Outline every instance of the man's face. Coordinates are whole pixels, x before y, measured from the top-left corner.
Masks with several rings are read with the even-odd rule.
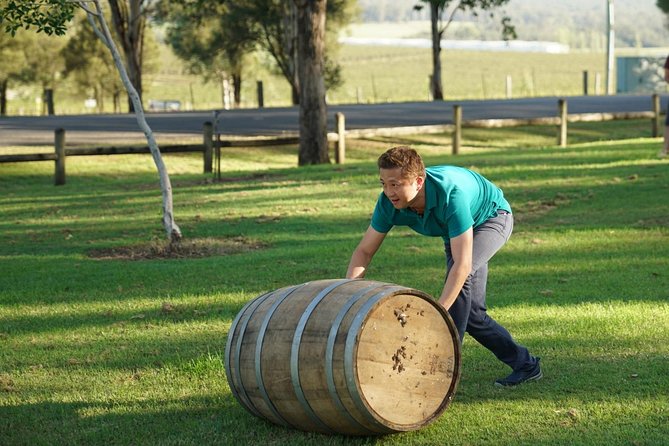
[[[416,198],[422,187],[423,181],[423,177],[418,177],[411,179],[402,177],[400,168],[387,169],[379,168],[380,180],[384,193],[396,209],[403,209],[408,207]]]

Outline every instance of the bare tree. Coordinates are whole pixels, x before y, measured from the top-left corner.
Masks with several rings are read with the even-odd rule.
[[[112,37],[99,0],[42,0],[44,1],[21,5],[11,2],[0,8],[0,24],[6,24],[6,30],[14,34],[18,28],[35,26],[38,32],[60,35],[64,34],[67,28],[67,24],[73,17],[75,8],[79,7],[86,12],[88,20],[98,37],[110,51],[125,88],[133,105],[138,124],[144,133],[159,175],[162,197],[163,209],[163,217],[162,222],[170,242],[178,242],[182,237],[181,230],[174,220],[172,192],[171,183],[156,140],[151,129],[146,121],[141,101],[137,91],[129,78],[121,57]]]

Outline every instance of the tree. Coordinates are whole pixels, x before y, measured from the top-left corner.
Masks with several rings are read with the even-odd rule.
[[[440,53],[441,55],[441,41],[445,32],[453,20],[458,11],[469,11],[476,16],[479,10],[489,10],[506,4],[511,0],[419,0],[428,5],[430,9],[431,29],[433,73],[431,79],[431,89],[433,100],[443,100],[443,92],[441,66]],[[516,38],[515,28],[511,25],[509,17],[504,16],[501,21],[503,39]],[[423,5],[419,4],[413,7],[417,10],[422,9]]]
[[[157,6],[156,17],[159,22],[167,24],[166,39],[178,57],[186,61],[192,73],[200,74],[207,80],[215,77],[222,85],[232,78],[235,105],[239,107],[241,100],[242,70],[246,54],[253,50],[257,37],[253,32],[253,26],[248,23],[249,17],[240,13],[239,2],[230,2],[226,3],[210,2],[204,4],[163,1]]]
[[[110,52],[125,88],[133,104],[136,117],[139,125],[146,137],[153,159],[158,171],[162,195],[163,209],[162,223],[170,242],[178,242],[182,237],[181,231],[174,219],[171,183],[157,143],[151,129],[146,121],[139,95],[129,78],[117,47],[112,37],[99,0],[44,0],[40,2],[20,3],[12,1],[1,1],[0,6],[0,25],[4,24],[6,31],[15,34],[18,28],[25,28],[36,27],[38,33],[43,32],[49,35],[64,35],[68,24],[73,18],[76,8],[80,8],[85,11],[88,20],[99,39],[103,42]]]
[[[122,47],[126,62],[128,76],[137,93],[140,103],[142,102],[143,88],[142,77],[144,57],[144,35],[145,34],[149,0],[108,0],[111,12],[113,25]],[[128,102],[130,112],[134,111],[135,102],[129,95]]]
[[[297,8],[297,22],[298,68],[300,87],[300,109],[299,118],[300,138],[298,162],[299,166],[311,164],[329,163],[327,140],[327,122],[325,96],[324,69],[326,6],[327,0],[294,0]]]
[[[293,101],[300,103],[300,144],[298,158],[298,165],[329,163],[327,141],[327,122],[325,96],[326,80],[337,81],[340,69],[325,55],[327,34],[325,27],[326,17],[333,17],[333,24],[342,24],[349,20],[352,15],[352,0],[296,0],[292,1],[270,0],[239,0],[234,2],[225,2],[225,8],[218,10],[234,19],[221,19],[219,23],[242,24],[252,38],[272,55],[291,86],[293,93]],[[193,20],[199,21],[201,16],[210,15],[214,2],[204,2],[200,0],[194,0],[195,8],[190,8],[190,24],[191,29]],[[176,0],[177,5],[188,3],[183,0]],[[173,2],[168,2],[168,7],[173,7]]]
[[[39,84],[42,90],[43,98],[42,104],[43,108],[42,113],[51,115],[55,114],[54,102],[54,93],[64,66],[63,60],[60,56],[60,52],[64,47],[67,41],[64,37],[50,38],[41,34],[34,37],[30,44],[23,46],[24,57],[27,63],[26,67],[22,70],[21,77],[24,82]]]
[[[76,79],[76,83],[83,92],[94,97],[98,111],[103,113],[104,109],[105,96],[111,95],[115,112],[120,112],[120,96],[123,86],[116,70],[110,53],[101,40],[97,38],[94,30],[84,16],[78,16],[70,30],[76,31],[61,53],[65,63],[64,75]]]
[[[298,8],[295,2],[288,0],[244,0],[230,3],[230,11],[234,11],[240,17],[244,16],[253,36],[255,36],[257,45],[270,53],[280,71],[291,87],[292,101],[294,105],[300,104],[300,91],[298,67]],[[333,52],[337,45],[337,41],[340,28],[351,20],[356,2],[352,0],[331,0],[326,2],[326,13],[329,25],[324,38],[327,42],[324,51],[324,74],[326,85],[330,87],[335,87],[341,83],[340,74],[340,68],[328,54]]]
[[[9,83],[20,79],[21,74],[27,66],[22,48],[27,46],[23,36],[12,38],[8,33],[0,32],[0,117],[7,114],[8,91]]]

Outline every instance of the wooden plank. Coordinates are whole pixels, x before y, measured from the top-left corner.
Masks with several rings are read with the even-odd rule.
[[[514,119],[513,118],[507,119],[495,119],[473,120],[463,121],[462,126],[468,128],[497,128],[523,126],[544,125],[558,125],[560,121],[558,117],[544,117],[542,118]]]
[[[346,130],[346,136],[353,138],[364,138],[380,136],[387,136],[406,135],[417,134],[440,133],[452,132],[454,126],[450,124],[444,125],[409,126],[386,128],[360,129]]]
[[[299,144],[299,136],[283,136],[281,137],[266,137],[243,139],[229,139],[221,141],[221,147],[254,147],[267,146],[280,145]]]
[[[66,156],[84,156],[107,155],[132,154],[147,154],[151,152],[148,146],[111,146],[107,147],[77,148],[66,149]],[[193,145],[164,145],[159,147],[161,153],[174,153],[203,152],[204,146],[201,144],[197,144]]]
[[[651,110],[646,112],[628,112],[606,113],[589,113],[568,115],[568,122],[598,122],[614,120],[646,119],[652,119],[656,116]]]
[[[56,161],[56,153],[41,153],[39,154],[27,154],[5,155],[0,155],[0,163],[21,162],[44,161]]]

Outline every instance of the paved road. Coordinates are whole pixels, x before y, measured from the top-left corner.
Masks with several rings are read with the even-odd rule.
[[[334,130],[334,112],[345,113],[347,129],[443,124],[452,123],[452,109],[454,104],[462,104],[463,120],[476,119],[526,118],[557,116],[557,97],[525,98],[526,99],[394,103],[362,105],[335,105],[328,108],[329,128]],[[35,117],[0,117],[0,146],[21,145],[52,144],[54,128],[65,128],[67,145],[84,144],[112,144],[116,142],[132,140],[144,141],[133,114],[118,115],[78,115]],[[279,135],[283,133],[298,131],[298,107],[251,109],[220,111],[219,129],[222,134],[247,136],[256,135]],[[172,138],[201,135],[204,121],[213,121],[214,111],[195,111],[190,112],[156,113],[147,114],[147,120],[161,143],[166,144]],[[568,113],[625,112],[651,111],[651,95],[614,95],[610,96],[577,96],[568,98]],[[663,108],[669,95],[662,95]]]

